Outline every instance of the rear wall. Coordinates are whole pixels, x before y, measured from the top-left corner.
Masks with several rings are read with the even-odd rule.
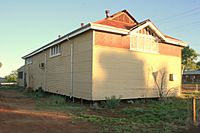
[[[116,47],[110,45],[106,46],[98,43],[100,43],[99,39],[95,39],[93,50],[93,83],[92,90],[93,100],[102,100],[106,97],[115,96],[120,97],[123,99],[139,98],[152,97],[158,97],[158,90],[155,84],[152,73],[160,71],[167,71],[166,78],[166,86],[168,89],[172,88],[176,88],[176,94],[178,94],[180,90],[181,80],[181,63],[180,52],[181,48],[177,48],[178,50],[178,54],[172,53],[174,54],[170,55],[169,51],[163,53],[163,50],[161,53],[157,54],[141,52],[134,51],[124,48],[119,48],[120,44]],[[178,78],[174,81],[169,81],[169,74],[174,74]],[[99,37],[100,33],[95,31],[95,37]],[[115,35],[113,36],[123,37],[120,35]],[[105,34],[111,34],[110,32]],[[128,43],[124,44],[128,46]],[[165,43],[161,45],[166,45]]]

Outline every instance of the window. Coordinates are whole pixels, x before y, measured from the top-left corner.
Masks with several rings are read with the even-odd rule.
[[[23,79],[23,72],[18,72],[18,77],[19,79]]]
[[[27,58],[26,61],[26,63],[27,65],[32,64],[32,59],[31,58]]]
[[[138,34],[131,36],[130,47],[131,50],[141,51],[146,52],[155,53],[159,53],[159,46],[157,41],[156,38],[155,38],[152,36],[141,34]]]
[[[45,67],[45,63],[39,63],[39,67],[40,69],[44,69]]]
[[[174,74],[169,74],[169,80],[171,81],[173,81],[177,80],[177,76]]]
[[[50,57],[52,57],[60,55],[60,45],[56,45],[52,47],[51,46],[50,53]]]

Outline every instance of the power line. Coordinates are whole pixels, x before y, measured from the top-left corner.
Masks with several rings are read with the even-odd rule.
[[[192,22],[180,25],[173,27],[168,28],[165,30],[176,31],[178,28],[178,30],[184,28],[194,26],[194,23],[196,27],[197,24],[200,24],[200,21],[194,21]],[[194,29],[196,29],[195,26]]]
[[[183,22],[184,18],[188,17],[186,18],[189,19],[187,18],[200,13],[200,9],[199,11],[193,13],[187,14],[180,16],[178,16],[174,18],[166,20],[159,24],[161,25],[166,24],[170,22],[173,22],[178,19],[180,20],[180,18]]]
[[[185,17],[189,16],[194,15],[200,12],[200,6],[197,7],[186,11],[170,16],[156,21],[154,22],[160,23],[162,24],[167,22],[170,21],[171,21],[177,18],[181,17]],[[161,23],[162,21],[164,23]]]
[[[185,11],[171,16],[158,20],[157,22],[165,21],[166,20],[180,16],[193,12],[200,9],[199,6],[198,7]]]

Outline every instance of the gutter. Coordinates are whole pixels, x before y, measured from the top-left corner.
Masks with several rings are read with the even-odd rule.
[[[42,52],[42,51],[47,49],[55,45],[64,41],[73,37],[86,31],[90,29],[90,23],[86,25],[73,31],[68,34],[64,35],[64,36],[57,39],[53,41],[38,49],[34,51],[29,54],[26,55],[21,58],[24,59],[25,59],[30,57],[38,53]]]
[[[119,29],[121,28],[116,28],[109,26],[103,26],[99,24],[89,23],[88,24],[73,31],[68,34],[64,35],[64,36],[53,41],[38,49],[22,57],[22,59],[25,59],[30,57],[47,49],[55,45],[71,38],[89,30],[94,30],[105,31],[115,33],[126,35],[128,34],[129,30]]]
[[[189,46],[187,45],[189,44],[179,41],[175,41],[167,38],[166,37],[165,42],[168,43],[180,46],[185,47]]]
[[[145,20],[147,21],[142,22],[134,27],[130,30],[123,29],[119,28],[116,28],[111,26],[101,25],[102,24],[88,23],[88,24],[73,31],[63,36],[62,37],[55,40],[36,50],[22,57],[22,59],[25,59],[30,57],[36,54],[53,46],[66,40],[76,36],[85,32],[89,30],[96,30],[108,32],[113,33],[125,35],[133,34],[137,31],[146,26],[149,26],[154,29],[157,34],[162,38],[164,42],[176,45],[183,46],[183,47],[188,46],[186,43],[174,41],[175,40],[170,40],[165,37],[164,36],[158,29],[150,20]]]
[[[70,58],[71,56],[70,61],[70,98],[73,98],[73,102],[74,102],[73,93],[73,44],[71,40],[70,41],[69,37],[67,37],[67,41],[69,41],[70,45]]]

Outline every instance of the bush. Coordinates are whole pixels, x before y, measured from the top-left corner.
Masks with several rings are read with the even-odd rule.
[[[115,108],[119,106],[121,99],[120,101],[120,97],[118,98],[115,97],[117,96],[110,96],[112,97],[108,97],[104,98],[107,100],[102,103],[102,104],[104,108],[109,108],[110,109]]]
[[[46,94],[42,88],[38,88],[37,90],[33,90],[32,88],[26,88],[25,92],[24,90],[24,94],[25,94],[35,99],[39,99],[45,96],[46,96]]]
[[[34,98],[41,98],[45,96],[45,93],[43,89],[41,88],[39,88],[33,92],[34,94]]]
[[[49,96],[46,102],[47,105],[62,105],[66,103],[66,101],[65,97],[56,95],[51,95],[53,96]]]

